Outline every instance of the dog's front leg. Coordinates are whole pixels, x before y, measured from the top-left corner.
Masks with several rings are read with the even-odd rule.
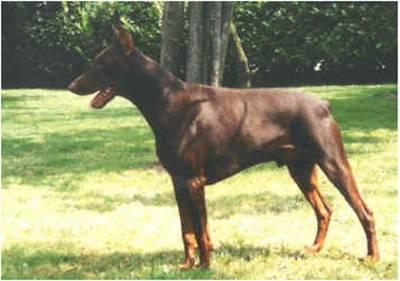
[[[181,269],[188,269],[192,268],[195,262],[195,250],[197,246],[195,231],[195,225],[193,219],[193,209],[190,191],[187,186],[185,181],[179,178],[173,178],[173,182],[175,195],[179,211],[180,218],[181,224],[182,237],[184,246],[184,250],[185,254],[184,261],[179,267]]]
[[[189,188],[191,197],[194,224],[195,226],[195,233],[197,244],[199,245],[200,261],[198,267],[205,269],[209,268],[210,262],[210,252],[212,249],[212,245],[210,239],[208,228],[207,218],[207,214],[205,201],[204,184],[205,180],[204,177],[197,177],[187,182],[187,187]]]

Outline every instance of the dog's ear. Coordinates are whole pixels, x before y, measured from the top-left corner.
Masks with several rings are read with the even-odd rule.
[[[134,51],[134,42],[131,34],[120,25],[118,24],[112,26],[114,36],[122,48],[125,54],[128,55]]]

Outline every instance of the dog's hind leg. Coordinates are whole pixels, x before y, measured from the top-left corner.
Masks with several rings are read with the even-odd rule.
[[[377,244],[375,225],[373,214],[361,197],[356,185],[350,166],[346,157],[339,129],[336,123],[332,120],[322,131],[326,134],[322,148],[322,156],[318,163],[321,168],[330,180],[341,193],[355,212],[363,227],[367,240],[367,258],[375,260],[379,259],[379,252]]]
[[[316,165],[309,163],[302,163],[298,162],[289,164],[288,167],[290,174],[297,184],[301,190],[305,197],[312,207],[316,215],[317,221],[317,231],[315,239],[313,245],[306,248],[310,252],[318,252],[323,246],[325,240],[329,225],[331,215],[332,211],[320,193],[318,187],[317,174]]]

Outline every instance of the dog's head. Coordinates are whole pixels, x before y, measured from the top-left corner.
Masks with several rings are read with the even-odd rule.
[[[121,71],[127,68],[127,56],[136,51],[131,34],[124,29],[119,25],[116,26],[113,26],[113,30],[115,41],[113,45],[104,49],[96,56],[88,69],[69,84],[68,89],[72,92],[78,95],[89,95],[98,92],[91,102],[91,107],[98,109],[103,107],[110,101],[111,101],[119,90],[119,84],[121,84]]]

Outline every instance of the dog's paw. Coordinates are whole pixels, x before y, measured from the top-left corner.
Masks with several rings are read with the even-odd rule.
[[[358,259],[362,262],[367,263],[371,263],[379,261],[380,258],[379,255],[368,255],[366,256]]]
[[[196,268],[203,270],[208,270],[210,268],[210,264],[208,263],[203,262],[198,264],[197,263]]]
[[[181,271],[188,270],[192,269],[195,263],[195,260],[193,259],[188,259],[190,260],[186,260],[183,264],[179,264],[178,266],[178,270],[183,270]]]
[[[304,250],[306,253],[311,254],[315,254],[319,252],[322,248],[322,246],[317,244],[313,244],[315,245],[307,246],[305,247]]]

